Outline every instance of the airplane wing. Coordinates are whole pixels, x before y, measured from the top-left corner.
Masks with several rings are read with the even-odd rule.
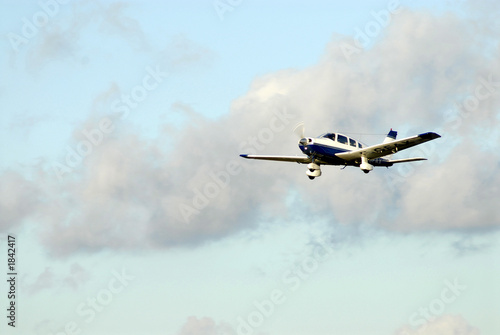
[[[337,157],[344,159],[348,161],[359,159],[364,156],[368,159],[372,159],[382,157],[420,144],[441,137],[441,136],[435,133],[431,132],[427,132],[415,136],[397,140],[390,142],[380,144],[367,147],[360,149],[347,152],[341,153],[336,154]],[[403,161],[395,162],[393,163],[398,163]]]
[[[390,160],[387,162],[395,164],[398,163],[412,162],[417,161],[427,160],[427,158],[420,157],[416,157],[414,158],[398,159],[394,160]]]
[[[294,162],[301,163],[310,163],[311,161],[312,160],[308,157],[304,156],[282,156],[260,155],[252,155],[242,154],[241,157],[249,159],[267,160],[276,161]]]

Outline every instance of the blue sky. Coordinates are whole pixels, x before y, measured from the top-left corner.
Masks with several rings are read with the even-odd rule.
[[[433,2],[429,1],[362,1],[351,4],[343,2],[262,1],[116,2],[90,1],[1,2],[0,99],[1,103],[0,226],[3,251],[9,234],[16,236],[18,273],[16,330],[7,325],[5,314],[0,327],[2,334],[170,334],[174,335],[327,334],[498,334],[500,327],[496,314],[500,306],[499,223],[497,206],[500,158],[495,146],[499,139],[500,83],[498,5],[492,1]],[[242,160],[237,155],[251,149],[263,154],[299,154],[292,128],[303,120],[309,137],[329,131],[343,131],[369,144],[376,144],[392,126],[403,137],[434,130],[444,137],[397,155],[401,157],[426,156],[428,161],[372,171],[368,176],[353,168],[324,167],[321,179],[308,181],[303,165]],[[268,138],[261,137],[272,123],[281,126]],[[6,307],[6,281],[0,287]],[[29,32],[36,19],[41,27]],[[6,251],[0,260],[7,264]]]

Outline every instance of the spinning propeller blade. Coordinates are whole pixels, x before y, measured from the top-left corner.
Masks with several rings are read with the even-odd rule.
[[[299,122],[295,127],[293,131],[301,139],[305,137],[305,129],[304,122]]]

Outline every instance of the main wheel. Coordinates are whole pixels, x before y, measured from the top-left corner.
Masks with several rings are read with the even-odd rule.
[[[316,178],[313,176],[308,176],[310,180],[314,180]]]

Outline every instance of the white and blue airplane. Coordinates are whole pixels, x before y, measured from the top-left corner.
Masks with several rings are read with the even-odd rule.
[[[374,166],[391,167],[393,164],[426,160],[426,158],[420,157],[400,159],[392,159],[392,155],[399,151],[442,137],[434,132],[424,133],[414,136],[396,140],[397,132],[391,129],[382,143],[376,145],[368,146],[361,142],[340,133],[325,133],[316,138],[304,137],[304,127],[301,125],[300,141],[298,143],[300,150],[308,156],[281,156],[240,154],[242,158],[277,161],[294,162],[302,164],[307,164],[307,176],[312,180],[317,177],[321,176],[321,165],[353,166],[358,167],[365,173],[372,171]]]

